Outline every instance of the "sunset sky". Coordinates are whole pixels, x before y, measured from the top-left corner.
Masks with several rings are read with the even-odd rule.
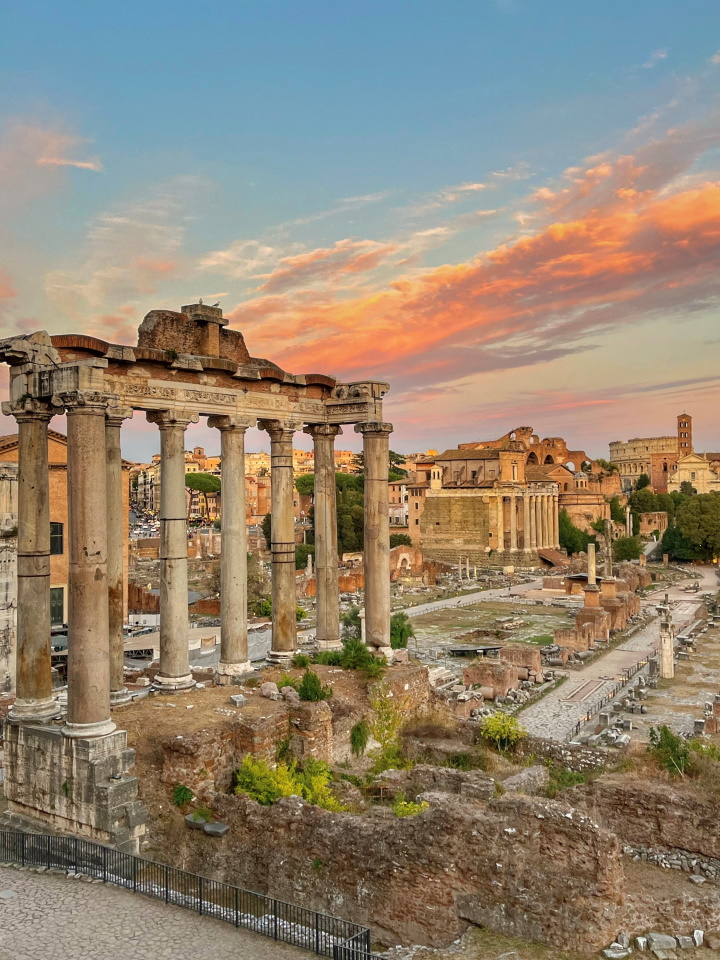
[[[520,424],[606,457],[608,440],[673,433],[678,412],[694,414],[696,449],[720,450],[720,11],[717,0],[433,0],[236,0],[195,2],[78,0],[3,4],[0,73],[0,336],[45,329],[52,333],[84,331],[117,343],[135,344],[137,325],[149,309],[218,300],[254,356],[270,358],[292,372],[389,380],[386,417],[396,425],[391,447],[405,453],[499,435]],[[124,433],[124,455],[143,460],[159,449],[158,433],[138,413]],[[219,448],[217,435],[204,426],[188,431],[188,444]],[[356,449],[359,441],[348,427],[337,446]],[[265,435],[253,434],[248,449],[268,448]]]

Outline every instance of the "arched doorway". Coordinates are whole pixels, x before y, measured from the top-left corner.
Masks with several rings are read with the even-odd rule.
[[[538,460],[537,455],[532,450],[528,455],[526,463],[529,465],[538,465]]]
[[[546,465],[550,464],[551,465],[555,463],[555,462],[552,456],[548,454],[545,458],[544,460],[544,464]]]

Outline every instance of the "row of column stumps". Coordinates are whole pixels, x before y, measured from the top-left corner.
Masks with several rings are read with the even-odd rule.
[[[98,737],[115,730],[109,708],[129,699],[123,676],[123,553],[121,427],[133,410],[113,405],[115,397],[97,391],[77,390],[55,396],[52,404],[25,398],[3,409],[16,417],[19,432],[17,696],[8,716],[13,720],[40,724],[57,718],[62,712],[52,693],[50,641],[50,552],[48,426],[53,415],[67,412],[69,548],[68,647],[68,707],[63,733],[69,737]],[[154,686],[166,693],[194,686],[189,660],[186,508],[185,503],[185,431],[199,416],[182,410],[147,412],[147,420],[158,425],[161,438],[160,569],[160,663]],[[211,416],[207,423],[220,431],[223,468],[223,546],[221,554],[221,654],[216,677],[221,684],[251,670],[247,639],[247,538],[245,500],[245,432],[258,421],[229,416]],[[273,642],[270,659],[286,662],[297,649],[292,454],[292,439],[301,422],[268,420],[257,423],[271,437]],[[354,427],[363,437],[365,465],[365,531],[366,623],[368,644],[382,654],[389,654],[390,585],[389,568],[388,463],[390,424],[372,421]],[[315,423],[304,430],[314,438],[316,493],[317,642],[320,650],[340,647],[334,443],[341,427]]]

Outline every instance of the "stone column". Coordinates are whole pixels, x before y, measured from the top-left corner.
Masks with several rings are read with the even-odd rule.
[[[278,421],[260,421],[258,425],[271,436],[271,503],[272,601],[272,647],[268,659],[287,663],[295,655],[297,644],[295,572],[295,526],[293,508],[293,484],[292,439],[298,424]]]
[[[157,411],[147,413],[147,421],[158,424],[161,441],[160,514],[160,666],[153,685],[163,693],[192,687],[194,683],[189,664],[187,559],[188,552],[185,483],[185,432],[189,424],[198,421],[199,415],[180,411]]]
[[[389,436],[393,429],[391,423],[377,422],[356,424],[355,430],[363,435],[365,482],[365,515],[364,559],[366,632],[368,645],[387,657],[392,655],[390,644],[390,586],[388,492]]]
[[[337,527],[334,445],[335,437],[342,432],[341,427],[330,425],[312,425],[305,428],[304,432],[312,436],[314,443],[315,486],[314,499],[315,539],[316,599],[317,621],[316,635],[319,650],[336,649],[342,647],[340,636]]]
[[[536,496],[532,494],[529,498],[530,503],[529,510],[530,543],[530,548],[533,550],[537,548],[536,508]]]
[[[542,549],[545,545],[544,516],[544,495],[538,495],[536,499],[537,501],[537,533],[538,547]]]
[[[596,548],[594,543],[589,543],[587,548],[588,564],[588,585],[596,586],[596,579],[597,575],[596,566]]]
[[[245,484],[245,431],[256,424],[256,419],[241,419],[229,416],[213,416],[208,419],[209,426],[217,428],[221,435],[222,493],[220,597],[221,601],[221,643],[220,660],[216,669],[216,681],[221,684],[233,683],[233,678],[252,671],[248,655],[247,610],[247,536]]]
[[[86,738],[103,736],[113,732],[115,725],[110,718],[110,675],[108,574],[107,483],[105,419],[108,397],[98,392],[78,390],[60,395],[67,410],[69,550],[68,687],[67,717],[63,732],[69,738]]]
[[[530,534],[530,498],[526,491],[523,496],[522,500],[523,504],[523,551],[526,553],[530,552],[531,547]]]
[[[559,538],[559,496],[555,495],[552,499],[552,513],[553,535],[553,545],[556,549],[560,547]]]
[[[124,517],[121,445],[121,428],[124,420],[132,417],[132,409],[115,407],[107,409],[105,423],[106,479],[107,489],[107,556],[110,680],[110,701],[112,706],[130,701],[130,695],[124,683]]]
[[[12,404],[3,404],[3,412],[17,418],[19,440],[18,465],[17,632],[16,663],[16,699],[9,712],[9,719],[31,723],[41,723],[60,716],[60,709],[52,694],[50,634],[50,529],[48,451],[47,428],[52,415],[62,410],[33,400]]]
[[[517,506],[515,493],[511,494],[509,499],[510,521],[510,552],[517,552]]]

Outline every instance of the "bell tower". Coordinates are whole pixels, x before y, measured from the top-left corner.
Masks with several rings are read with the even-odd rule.
[[[692,427],[692,417],[684,413],[677,418],[678,453],[679,457],[683,457],[694,452],[693,450]]]

